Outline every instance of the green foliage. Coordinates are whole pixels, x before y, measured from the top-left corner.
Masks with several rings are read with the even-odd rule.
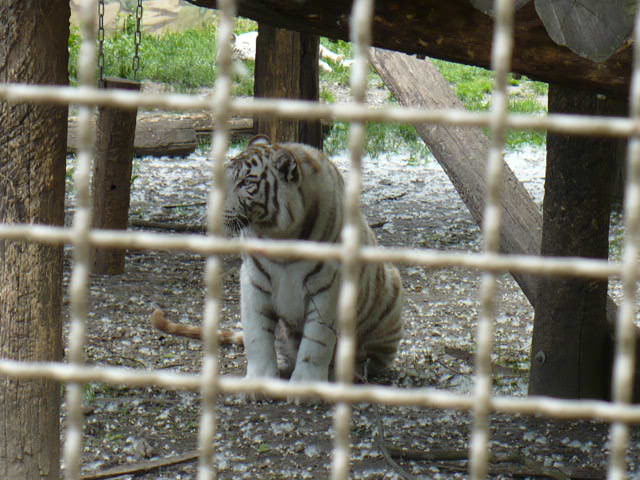
[[[365,146],[365,152],[374,158],[386,152],[390,152],[407,154],[412,162],[427,161],[429,154],[429,150],[418,135],[414,127],[409,125],[373,123],[368,123],[367,128]],[[324,142],[324,149],[330,156],[347,149],[349,133],[348,123],[342,122],[336,122],[333,126],[331,132]]]
[[[140,64],[139,79],[168,84],[178,91],[188,92],[198,88],[213,86],[216,78],[215,60],[216,46],[216,26],[212,25],[207,27],[189,29],[179,32],[168,32],[159,34],[143,33],[140,49]],[[105,38],[104,53],[105,76],[114,76],[133,79],[134,36],[135,24],[132,15],[125,22],[126,28],[115,33],[111,36]],[[77,63],[81,40],[78,30],[74,28],[70,35],[69,47],[70,53],[69,72],[71,83],[77,83]],[[238,95],[253,95],[253,62],[246,62],[246,75],[237,77],[234,87],[234,93]],[[245,20],[238,22],[241,30],[250,27],[254,22]]]
[[[81,38],[78,27],[72,26],[70,29],[69,44],[68,48],[69,52],[69,63],[68,68],[70,81],[75,84],[77,83],[78,75],[78,57],[80,48]]]
[[[169,32],[162,35],[145,35],[142,40],[141,57],[140,63],[141,67],[140,77],[152,81],[172,84],[176,88],[181,91],[207,86],[213,86],[215,79],[215,73],[214,64],[216,47],[215,32],[211,29],[191,29],[180,32]],[[113,59],[115,64],[117,59]],[[110,61],[105,64],[110,65]]]
[[[187,92],[200,88],[211,88],[215,81],[216,24],[180,31],[157,34],[144,33],[141,46],[139,79],[168,84],[175,90]],[[437,60],[433,61],[454,88],[467,109],[474,111],[485,111],[490,108],[491,94],[494,83],[494,73],[485,69]],[[424,161],[428,156],[428,150],[412,126],[389,124],[368,124],[367,130],[366,152],[374,157],[384,152],[400,152],[408,154],[411,162]],[[105,76],[116,76],[132,79],[135,21],[133,15],[129,15],[123,23],[125,27],[106,39],[104,44]],[[517,92],[510,98],[509,107],[512,112],[535,114],[543,113],[547,109],[537,99],[546,94],[548,89],[546,84],[515,76],[510,78],[510,83]],[[350,68],[338,62],[326,61],[332,66],[333,72],[320,72],[322,84],[321,99],[332,104],[337,98],[331,86],[350,87]],[[245,61],[243,74],[236,74],[234,81],[234,96],[249,96],[253,94],[253,77],[255,66],[254,61]],[[325,143],[326,150],[331,154],[347,149],[348,125],[344,123],[336,123]],[[69,75],[72,83],[77,83],[77,65],[81,39],[77,28],[72,28],[69,40]],[[508,144],[512,147],[527,143],[542,145],[545,141],[545,132],[523,131],[509,131]],[[321,38],[322,45],[347,59],[352,58],[352,45],[348,42]],[[238,17],[235,30],[236,34],[257,30],[257,24],[250,20]],[[369,75],[370,85],[379,86],[383,83],[373,70]]]
[[[513,148],[523,144],[527,144],[544,145],[546,138],[546,134],[544,131],[524,130],[510,130],[507,134],[507,144]],[[535,114],[545,113],[546,109],[535,97],[528,95],[512,96],[509,100],[509,108],[510,112],[518,113]]]
[[[494,84],[494,75],[491,71],[477,67],[470,66],[437,60],[433,60],[436,66],[447,80],[455,86],[457,94],[469,111],[485,111],[489,109],[491,104],[491,94]],[[517,87],[516,92],[512,94],[509,100],[509,111],[516,113],[539,114],[546,112],[546,107],[539,102],[538,97],[547,94],[548,88],[546,83],[532,81],[524,77],[510,76],[509,82],[513,87]],[[513,148],[523,144],[543,145],[546,140],[546,132],[512,130],[507,133],[507,143],[509,147]]]
[[[252,20],[242,17],[237,17],[236,25],[235,26],[234,31],[237,35],[248,32],[255,31],[258,29],[258,23]]]
[[[433,62],[448,82],[455,86],[457,95],[462,101],[467,109],[474,111],[480,111],[487,110],[489,105],[488,96],[492,91],[494,83],[494,76],[492,72],[486,69],[438,60],[433,60]]]

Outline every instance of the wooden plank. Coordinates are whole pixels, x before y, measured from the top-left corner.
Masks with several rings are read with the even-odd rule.
[[[394,0],[376,2],[373,23],[373,46],[483,67],[490,67],[493,19],[475,8],[468,0]],[[632,54],[628,43],[604,62],[596,63],[578,55],[567,48],[556,44],[550,37],[535,8],[535,2],[530,1],[516,12],[514,30],[514,51],[511,71],[544,81],[610,93],[624,98],[628,95]],[[327,0],[320,2],[293,2],[286,0],[238,0],[238,15],[286,29],[339,39],[349,40],[349,17],[352,6],[352,0]],[[217,0],[188,0],[195,5],[216,8]]]
[[[422,124],[415,127],[447,174],[477,223],[481,225],[487,186],[485,176],[485,164],[490,141],[481,129],[448,125],[430,125]],[[429,60],[420,60],[407,55],[380,49],[372,49],[371,62],[401,104],[415,107],[464,109],[462,103],[434,65]],[[505,178],[502,198],[503,202],[501,238],[502,251],[515,254],[532,254],[540,252],[542,218],[539,208],[508,166],[504,164]],[[515,277],[530,302],[535,305],[537,278],[516,272]]]

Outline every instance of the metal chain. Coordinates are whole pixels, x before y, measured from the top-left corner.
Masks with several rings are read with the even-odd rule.
[[[98,58],[97,60],[99,73],[98,84],[102,88],[104,84],[104,42],[105,34],[104,23],[105,7],[104,0],[99,0],[98,5]]]
[[[134,40],[135,51],[133,59],[133,73],[134,79],[138,79],[138,75],[140,60],[139,53],[141,42],[142,35],[141,34],[141,27],[142,17],[143,13],[142,0],[138,0],[136,11],[136,28]]]

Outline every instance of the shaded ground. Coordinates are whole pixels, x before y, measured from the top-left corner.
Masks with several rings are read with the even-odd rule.
[[[201,345],[196,341],[164,335],[150,328],[148,318],[154,303],[160,304],[171,318],[196,323],[203,310],[203,257],[187,253],[129,252],[125,275],[92,278],[87,355],[88,363],[197,372],[201,363]],[[432,270],[406,266],[402,271],[407,297],[404,313],[407,334],[394,367],[378,381],[403,388],[430,387],[459,392],[471,391],[479,274],[459,269]],[[218,464],[222,479],[326,479],[330,466],[332,411],[331,406],[295,406],[279,401],[249,404],[230,396],[219,401]],[[363,205],[382,244],[475,252],[480,246],[479,230],[437,163],[411,164],[401,156],[367,160]],[[199,407],[197,394],[153,388],[115,387],[93,384],[86,387],[86,426],[84,463],[87,471],[184,453],[196,448]],[[575,473],[584,468],[601,468],[606,462],[607,426],[594,422],[555,422],[529,417],[495,415],[491,425],[495,451],[502,460],[494,464],[494,477],[512,478],[511,472],[543,471],[563,479],[556,469]],[[377,422],[384,424],[386,446],[411,449],[415,455],[430,451],[467,451],[471,419],[468,413],[434,409],[376,407],[358,404],[354,409],[353,436],[353,477],[366,479],[401,478],[386,462],[376,442]],[[187,159],[136,159],[131,210],[133,218],[196,225],[202,225],[209,166],[205,156],[195,154]],[[502,276],[494,353],[496,394],[525,396],[533,311],[510,277]],[[397,461],[417,478],[466,478],[464,462],[421,459]],[[509,161],[536,198],[540,201],[543,164],[541,151],[531,150],[509,156]],[[225,258],[225,327],[238,328],[238,258]],[[189,479],[197,477],[195,461],[150,472],[134,478],[155,479]],[[245,363],[241,347],[229,346],[222,349],[221,368],[224,374],[243,375]],[[632,458],[637,459],[637,437]],[[580,478],[590,478],[583,470]]]

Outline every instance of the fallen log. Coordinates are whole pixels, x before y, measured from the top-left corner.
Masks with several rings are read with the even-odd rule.
[[[195,151],[197,144],[197,138],[193,120],[181,115],[161,114],[138,114],[134,143],[134,156],[185,156]],[[78,142],[77,135],[77,117],[68,117],[67,152],[72,153],[76,151]]]
[[[184,114],[150,113],[140,113],[137,119],[133,153],[137,156],[186,156],[194,151],[199,143],[205,143],[210,140],[213,124],[211,115],[206,113]],[[232,118],[229,125],[232,141],[236,141],[254,134],[253,120],[249,118]],[[67,140],[67,153],[74,153],[77,149],[77,117],[69,117]]]

